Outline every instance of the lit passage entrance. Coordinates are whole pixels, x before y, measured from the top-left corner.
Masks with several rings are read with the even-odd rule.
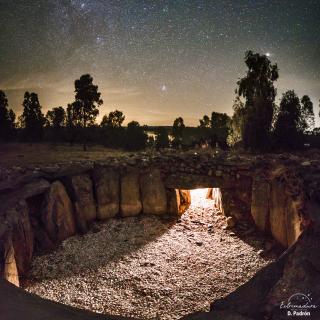
[[[222,213],[223,211],[222,205],[221,192],[219,188],[197,188],[199,189],[185,190],[175,190],[178,195],[178,199],[179,211],[181,215],[183,215],[190,213],[189,211],[196,207],[199,212],[199,208],[203,208],[201,211],[203,215],[207,215],[210,213]]]

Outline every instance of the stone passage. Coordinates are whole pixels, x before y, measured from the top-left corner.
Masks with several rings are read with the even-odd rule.
[[[86,234],[94,222],[117,216],[124,218],[143,215],[168,216],[179,218],[190,206],[191,199],[189,190],[200,188],[219,188],[220,199],[217,204],[226,217],[230,227],[240,224],[256,225],[261,231],[272,236],[284,247],[292,245],[308,224],[308,218],[304,213],[303,186],[299,185],[299,177],[292,174],[299,164],[288,166],[273,158],[269,160],[249,159],[238,157],[221,158],[206,154],[192,154],[182,156],[170,155],[148,158],[142,156],[123,160],[109,159],[104,162],[88,162],[75,164],[37,168],[30,172],[21,168],[13,169],[8,173],[8,178],[0,181],[0,272],[2,276],[16,284],[27,275],[33,255],[53,250],[64,240],[76,234]]]
[[[77,307],[113,315],[132,316],[142,319],[177,319],[196,310],[209,311],[209,306],[213,299],[221,298],[235,289],[271,260],[263,257],[258,253],[265,247],[265,240],[253,233],[245,235],[249,228],[240,232],[241,238],[234,235],[231,229],[226,229],[226,219],[215,207],[214,200],[206,200],[206,189],[197,189],[187,193],[191,198],[191,203],[178,221],[161,219],[159,215],[144,215],[122,219],[110,219],[102,223],[95,223],[87,235],[73,237],[65,241],[58,251],[37,257],[33,261],[26,290],[52,300]]]

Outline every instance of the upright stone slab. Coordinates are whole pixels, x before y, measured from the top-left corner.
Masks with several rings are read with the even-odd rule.
[[[120,198],[119,200],[120,192],[120,178],[118,173],[113,170],[109,168],[96,167],[94,171],[94,183],[97,201],[97,218],[101,220],[109,218],[116,216],[119,212],[120,208]]]
[[[267,230],[268,219],[269,215],[269,211],[270,189],[270,184],[266,180],[258,179],[253,180],[252,191],[251,214],[258,229],[264,232]]]
[[[52,183],[49,191],[46,193],[44,203],[42,208],[42,212],[41,219],[48,235],[53,242],[60,242],[76,234],[76,226],[74,216],[74,212],[71,200],[70,199],[63,184],[59,180]]]
[[[0,274],[2,278],[8,281],[17,286],[19,286],[19,276],[15,258],[15,254],[14,247],[12,241],[12,239],[10,235],[6,234],[5,238],[0,239]]]
[[[167,213],[167,203],[166,190],[162,181],[160,171],[155,168],[147,173],[142,174],[140,179],[141,197],[142,201],[143,213],[148,214],[161,215]]]
[[[27,203],[22,199],[16,206],[16,207],[7,211],[6,216],[17,217],[15,222],[12,228],[12,244],[14,248],[15,260],[18,272],[20,276],[26,276],[30,267],[32,259],[34,248],[34,236],[30,221],[29,210]]]
[[[82,175],[77,175],[70,178],[70,182],[72,190],[72,199],[74,202],[75,212],[75,216],[77,224],[81,232],[86,232],[87,227],[87,223],[91,222],[96,219],[97,215],[96,214],[96,207],[95,200],[93,194],[93,185],[89,175],[87,174],[80,174]]]
[[[286,218],[287,236],[288,246],[290,246],[296,242],[303,230],[302,225],[302,220],[299,214],[299,209],[300,203],[297,201],[292,201],[292,202],[288,204],[288,206]]]
[[[180,194],[178,189],[167,188],[167,196],[168,210],[168,214],[176,216],[180,215],[180,209],[179,211],[180,205]]]
[[[271,184],[270,201],[270,217],[269,215],[270,230],[273,237],[281,244],[285,247],[289,246],[288,245],[287,232],[287,219],[286,215],[287,209],[287,196],[285,192],[285,187],[284,183],[276,179],[274,179]]]
[[[190,190],[179,190],[180,199],[180,203],[179,210],[180,214],[181,214],[187,210],[191,204],[191,195]]]
[[[134,216],[140,214],[142,210],[142,206],[140,194],[139,171],[133,170],[124,174],[121,178],[121,215],[125,217],[130,216]]]

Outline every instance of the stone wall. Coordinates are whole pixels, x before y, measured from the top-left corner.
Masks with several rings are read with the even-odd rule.
[[[197,188],[220,188],[222,199],[222,208],[225,215],[233,217],[235,222],[243,220],[255,225],[263,232],[269,233],[286,248],[294,243],[305,226],[307,219],[303,214],[303,186],[293,188],[293,181],[300,180],[287,173],[293,170],[278,170],[279,165],[272,162],[260,161],[233,156],[222,159],[216,156],[192,154],[181,156],[176,155],[153,157],[138,156],[120,160],[115,158],[100,162],[87,162],[28,169],[19,168],[8,172],[6,178],[0,181],[0,274],[15,284],[19,284],[19,277],[27,276],[32,257],[36,253],[53,249],[64,240],[78,233],[86,233],[94,220],[102,220],[117,216],[124,217],[143,214],[180,216],[187,209],[191,201],[189,190]]]

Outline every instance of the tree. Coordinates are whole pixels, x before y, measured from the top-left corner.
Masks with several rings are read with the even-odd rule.
[[[303,142],[303,133],[304,127],[301,109],[300,101],[298,97],[293,90],[289,90],[283,94],[280,104],[278,116],[275,125],[274,134],[277,146],[287,149],[292,149],[297,148],[302,146]]]
[[[211,119],[211,126],[212,142],[215,146],[216,142],[221,148],[225,149],[227,146],[227,140],[229,132],[229,128],[231,119],[228,115],[224,113],[212,112]]]
[[[157,150],[158,149],[164,148],[168,148],[169,146],[169,139],[167,130],[163,127],[160,127],[157,132],[155,142]]]
[[[101,138],[103,139],[101,141],[105,146],[110,147],[119,147],[123,146],[124,141],[125,137],[125,131],[122,127],[122,124],[125,119],[124,113],[118,110],[117,110],[110,112],[108,116],[104,115],[100,125],[102,132]]]
[[[131,151],[144,149],[146,146],[147,141],[148,137],[145,133],[143,129],[138,122],[134,121],[128,123],[125,136],[125,147],[126,149]]]
[[[210,118],[206,115],[204,115],[202,119],[199,120],[199,128],[210,128]]]
[[[61,107],[56,107],[51,110],[48,111],[46,115],[46,119],[50,127],[54,128],[55,129],[59,129],[65,125],[66,117],[66,113],[63,107],[59,106]]]
[[[51,110],[48,111],[46,115],[46,126],[48,127],[46,131],[47,135],[47,138],[51,141],[55,142],[64,140],[63,139],[64,127],[66,123],[66,113],[63,107],[59,106],[61,107],[56,107]]]
[[[242,137],[244,122],[245,107],[244,104],[238,96],[237,96],[235,100],[234,99],[233,110],[234,111],[230,124],[230,130],[228,138],[228,144],[231,145],[235,145],[235,144],[240,142],[242,138]]]
[[[175,119],[173,125],[172,129],[173,141],[174,146],[178,146],[182,144],[183,132],[184,134],[185,128],[184,121],[182,117],[180,117]]]
[[[255,54],[251,51],[248,51],[245,56],[245,62],[248,68],[247,75],[237,82],[238,86],[237,92],[239,96],[245,97],[244,119],[242,135],[242,139],[245,147],[253,149],[265,149],[270,140],[274,107],[274,102],[276,94],[274,83],[279,77],[277,64],[272,65],[270,61],[266,55]]]
[[[103,116],[100,126],[103,127],[109,127],[116,128],[120,128],[125,119],[124,113],[118,110],[116,110],[111,112],[110,112],[108,116],[106,115]]]
[[[14,129],[15,127],[15,114],[12,109],[8,109],[8,101],[4,92],[0,90],[0,141],[6,141],[12,138]]]
[[[38,141],[42,139],[43,133],[43,127],[45,123],[45,118],[41,110],[42,108],[39,102],[38,95],[34,93],[25,92],[23,104],[23,112],[20,119],[21,120],[21,124],[24,130],[24,135],[27,140],[31,142]]]
[[[86,130],[87,126],[94,124],[96,118],[99,113],[98,107],[104,102],[100,99],[101,94],[98,90],[98,86],[93,84],[93,78],[89,74],[85,74],[75,81],[75,104],[73,104],[73,114],[76,118],[78,122],[84,130],[83,142],[83,146],[84,152],[87,148],[87,139]]]
[[[310,131],[313,129],[315,122],[315,118],[313,108],[313,104],[309,97],[310,96],[304,95],[301,99],[301,115],[302,119],[301,123],[303,127],[302,129],[304,132],[309,131]]]

